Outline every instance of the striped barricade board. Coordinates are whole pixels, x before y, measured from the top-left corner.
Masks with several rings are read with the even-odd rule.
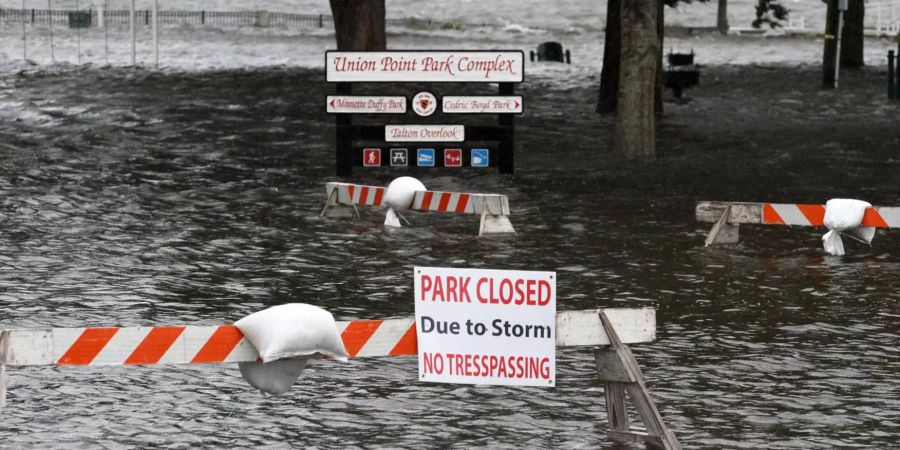
[[[5,403],[7,367],[40,366],[117,366],[171,364],[210,364],[260,361],[259,354],[234,325],[193,326],[178,326],[12,329],[0,330],[0,411]],[[610,425],[609,438],[623,442],[646,442],[661,448],[677,450],[680,446],[674,434],[666,427],[644,383],[640,369],[627,345],[653,342],[656,337],[656,317],[654,308],[617,308],[607,309],[557,312],[556,347],[583,346],[607,346],[595,349],[595,363],[600,381],[605,382],[606,399]],[[336,322],[347,353],[352,358],[417,355],[416,325],[413,318]],[[646,428],[637,430],[630,427],[626,413],[626,390]]]
[[[817,204],[750,203],[746,202],[719,202],[703,201],[696,205],[696,221],[716,223],[707,239],[707,245],[722,243],[735,243],[739,240],[738,229],[739,224],[753,224],[819,227],[824,225],[825,205]],[[861,225],[866,227],[887,228],[900,228],[900,207],[876,207],[866,209]]]
[[[416,191],[410,210],[425,212],[439,212],[481,215],[480,235],[494,233],[515,233],[509,218],[510,210],[507,196],[500,194],[466,193],[434,191]],[[326,202],[322,212],[322,216],[341,217],[355,214],[358,217],[357,205],[381,207],[386,191],[384,187],[337,182],[327,182],[326,187]],[[348,214],[349,211],[333,208],[337,206],[353,207],[353,214]]]
[[[62,328],[42,329],[13,329],[0,331],[0,363],[11,366],[62,365],[97,366],[106,365],[206,364],[258,361],[259,355],[234,325],[195,326],[178,326]],[[559,347],[576,346],[609,345],[610,341],[598,316],[601,311],[606,312],[623,343],[648,343],[655,340],[655,312],[654,308],[565,311],[557,313],[557,331],[556,342]],[[415,355],[417,350],[414,318],[349,321],[336,322],[348,355],[353,358]]]

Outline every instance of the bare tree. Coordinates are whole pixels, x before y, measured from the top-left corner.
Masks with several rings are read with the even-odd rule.
[[[655,158],[656,141],[654,103],[658,63],[661,52],[657,30],[658,4],[661,0],[622,1],[621,19],[621,63],[619,79],[619,88],[615,134],[615,148],[617,153],[628,159],[647,160]]]
[[[727,35],[729,28],[727,13],[727,6],[728,0],[719,0],[718,4],[717,21],[717,28],[720,33]]]
[[[385,23],[385,0],[329,0],[334,20],[336,40],[338,50],[347,51],[371,51],[384,50],[386,46]]]

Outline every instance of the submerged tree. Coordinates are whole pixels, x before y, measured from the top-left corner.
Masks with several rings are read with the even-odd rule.
[[[385,0],[329,0],[334,20],[336,41],[338,50],[347,51],[371,51],[384,50],[386,46],[385,21]]]
[[[616,114],[619,85],[619,79],[621,52],[621,14],[622,0],[607,0],[607,13],[606,30],[604,40],[604,56],[601,76],[600,89],[596,111],[602,114]],[[655,111],[662,113],[662,54],[664,35],[664,6],[675,7],[681,3],[691,3],[693,0],[664,0],[660,2],[654,2],[658,8],[657,26],[658,30],[657,37],[660,51],[658,67],[659,76],[657,78],[658,85],[655,89],[657,98],[654,102]],[[705,2],[710,0],[698,0]]]
[[[657,73],[661,52],[657,28],[660,0],[648,0],[632,1],[624,0],[621,7],[621,61],[614,147],[617,153],[628,159],[645,160],[654,158],[656,141],[655,124],[655,87],[657,83]]]

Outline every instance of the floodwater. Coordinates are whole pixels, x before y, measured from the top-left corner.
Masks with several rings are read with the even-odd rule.
[[[414,226],[385,231],[381,212],[364,210],[361,220],[321,219],[325,182],[332,181],[334,126],[321,105],[328,88],[321,72],[289,69],[169,74],[118,69],[72,68],[4,75],[0,87],[0,327],[208,324],[231,322],[260,309],[290,301],[324,306],[340,320],[412,315],[413,265],[557,270],[560,309],[651,306],[658,309],[658,342],[633,347],[663,416],[686,448],[889,448],[900,436],[900,232],[880,231],[871,248],[847,241],[848,257],[823,257],[819,230],[744,226],[741,244],[729,248],[703,249],[707,225],[694,222],[693,207],[698,200],[821,202],[836,196],[860,197],[878,205],[900,205],[900,110],[883,99],[883,73],[876,69],[848,75],[841,93],[818,92],[815,68],[707,68],[702,88],[686,93],[694,101],[669,104],[660,129],[660,161],[647,166],[622,163],[610,153],[611,120],[593,115],[594,81],[557,83],[565,69],[530,78],[520,89],[528,103],[519,123],[516,176],[447,171],[417,173],[432,189],[500,192],[509,195],[516,236],[476,239],[477,218],[409,213]],[[8,404],[0,417],[0,448],[153,447],[524,447],[569,448],[608,446],[602,386],[594,377],[591,348],[559,348],[556,389],[419,384],[414,357],[314,363],[292,390],[280,397],[262,397],[241,379],[236,366],[163,366],[120,368],[11,368]],[[385,185],[398,172],[357,170],[356,182]]]

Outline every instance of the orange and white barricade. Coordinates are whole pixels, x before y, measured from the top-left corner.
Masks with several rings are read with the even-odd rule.
[[[417,191],[409,209],[422,212],[437,212],[480,215],[481,219],[479,231],[479,236],[486,234],[516,233],[509,219],[510,210],[507,196],[500,194],[468,193],[433,191]],[[346,217],[359,216],[357,205],[381,207],[387,188],[383,187],[336,182],[328,182],[326,186],[326,202],[321,215],[328,217]]]
[[[706,246],[717,244],[733,244],[739,241],[739,224],[752,224],[819,227],[824,225],[825,205],[817,204],[750,203],[740,202],[712,202],[707,201],[696,204],[696,219],[700,222],[715,223],[706,240]],[[888,228],[900,228],[900,207],[871,207],[866,210],[861,225],[865,227]]]
[[[215,364],[259,361],[259,355],[237,327],[230,325],[198,326],[174,326],[14,329],[0,330],[0,370],[32,366],[123,366],[173,364]],[[599,377],[606,382],[606,400],[610,423],[609,437],[617,440],[650,442],[667,449],[680,448],[674,435],[665,425],[643,382],[642,374],[627,345],[653,342],[656,338],[656,315],[654,308],[617,308],[607,309],[557,312],[556,347],[585,346],[604,346],[594,352]],[[345,321],[336,323],[348,355],[352,358],[417,355],[416,321],[410,317],[396,319]],[[625,409],[625,392],[637,407],[646,429],[631,429]],[[0,375],[0,401],[6,396],[6,377]]]

